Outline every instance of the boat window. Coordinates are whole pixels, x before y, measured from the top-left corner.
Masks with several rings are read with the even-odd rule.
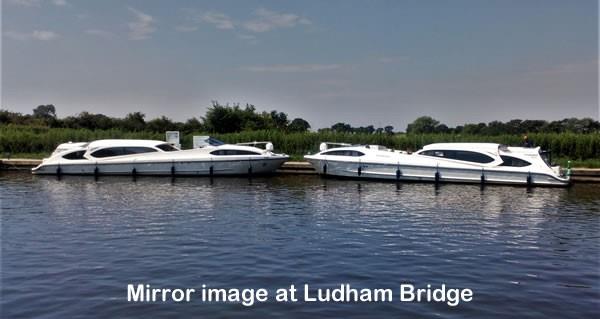
[[[123,147],[123,155],[127,155],[144,153],[157,152],[157,150],[153,148],[147,147]]]
[[[524,167],[532,164],[524,160],[510,156],[501,155],[501,160],[502,158],[503,162],[500,166]]]
[[[540,154],[541,157],[545,163],[548,167],[552,167],[553,163],[552,165],[551,155],[550,151],[541,151]]]
[[[79,150],[81,151],[77,151],[69,153],[64,155],[63,158],[71,160],[85,159],[83,155],[84,155],[86,151],[84,150]]]
[[[158,152],[154,149],[149,147],[113,147],[109,148],[106,148],[98,150],[92,153],[91,156],[98,158],[117,156],[136,154],[154,152]]]
[[[468,151],[455,151],[454,157],[452,158],[459,160],[472,162],[483,163],[489,163],[495,161],[492,157],[485,155],[481,153]]]
[[[432,150],[427,150],[429,151],[424,151],[419,154],[422,155],[431,156],[440,157],[445,157],[445,155],[444,151]]]
[[[111,148],[106,148],[98,150],[92,153],[91,156],[99,158],[124,155],[123,154],[122,149],[122,147],[115,147]]]
[[[357,157],[365,155],[364,153],[358,151],[348,150],[336,150],[332,151],[329,151],[325,153],[321,154],[324,155],[343,156],[348,156]]]
[[[211,137],[209,137],[207,141],[210,144],[208,145],[217,146],[224,145],[225,143],[215,138]]]
[[[155,146],[158,148],[166,152],[177,151],[178,151],[178,149],[167,143],[163,144],[162,144]]]
[[[222,156],[224,155],[226,156],[237,155],[261,155],[260,153],[251,151],[243,150],[217,150],[213,151],[209,154]]]
[[[422,155],[430,156],[439,157],[457,160],[464,161],[480,163],[489,163],[495,160],[491,157],[481,153],[471,151],[453,150],[428,150],[420,153]]]

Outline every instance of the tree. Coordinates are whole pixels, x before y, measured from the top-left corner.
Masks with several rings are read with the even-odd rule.
[[[485,133],[487,126],[485,123],[480,123],[476,124],[465,124],[463,129],[463,133],[467,134],[471,134],[475,135],[480,134],[485,134]]]
[[[444,124],[439,124],[434,128],[435,133],[448,133],[450,132],[450,128],[448,128],[448,126]]]
[[[146,115],[140,112],[133,112],[135,113],[131,113],[127,114],[125,118],[123,119],[122,124],[123,128],[130,131],[142,131],[145,129],[146,123],[144,119]]]
[[[352,131],[352,129],[351,125],[345,123],[339,122],[331,126],[331,130],[335,132],[342,132],[347,133]]]
[[[24,115],[20,113],[15,112],[11,112],[7,110],[3,109],[0,109],[0,124],[13,124],[26,125],[28,121],[31,116],[29,115]]]
[[[492,135],[498,135],[504,133],[506,130],[506,125],[503,123],[499,121],[493,121],[489,123],[488,122],[487,131],[486,129],[487,134]]]
[[[296,118],[292,120],[292,121],[288,126],[288,130],[291,132],[306,132],[311,127],[309,123],[305,120],[301,118]]]
[[[38,124],[44,125],[44,124],[49,126],[54,127],[57,122],[56,110],[53,104],[46,105],[40,105],[33,109],[33,118],[34,122],[38,122]]]
[[[147,131],[148,130],[155,132],[164,132],[177,129],[177,125],[170,119],[164,116],[161,116],[161,117],[153,119],[146,124]]]
[[[570,118],[562,120],[564,129],[566,131],[577,133],[589,133],[597,129],[597,122],[590,118],[584,118],[580,119],[574,118]]]
[[[511,134],[519,134],[526,133],[521,126],[522,120],[518,119],[513,119],[506,123],[506,132],[504,133]]]
[[[480,127],[476,124],[465,124],[464,126],[463,133],[465,134],[469,134],[473,135],[481,133],[480,132]]]
[[[426,133],[432,133],[440,122],[428,116],[421,116],[413,121],[412,123],[408,124],[407,129],[406,128],[407,133],[421,134]]]
[[[70,125],[70,127],[79,128],[85,128],[93,130],[96,129],[109,129],[115,127],[114,119],[102,114],[95,114],[85,111],[80,113],[77,117],[69,117],[65,119],[63,125]]]
[[[547,125],[547,122],[543,120],[526,120],[522,122],[522,124],[528,132],[533,132],[537,133],[541,131],[543,127]]]
[[[33,116],[37,118],[46,119],[44,120],[52,119],[56,119],[56,110],[54,106],[55,105],[49,104],[47,105],[40,105],[33,109]]]
[[[389,135],[391,135],[395,132],[393,132],[394,127],[390,125],[384,127],[384,131]]]
[[[203,123],[206,129],[210,132],[222,133],[239,132],[242,128],[242,113],[238,106],[231,107],[227,105],[220,105],[217,101],[213,101],[212,106],[207,111],[203,118]]]
[[[199,120],[195,117],[189,119],[182,125],[182,129],[185,133],[189,133],[202,131],[205,129],[204,128],[200,120]]]
[[[274,123],[276,129],[283,130],[287,129],[288,123],[287,114],[283,112],[278,112],[274,110],[270,112],[270,116]]]
[[[240,110],[242,119],[242,130],[263,130],[273,128],[275,127],[274,121],[271,117],[270,113],[264,112],[258,114],[254,105],[246,104],[245,110]]]

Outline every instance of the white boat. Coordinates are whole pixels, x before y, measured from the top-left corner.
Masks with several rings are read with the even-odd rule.
[[[259,142],[235,144],[227,144],[212,138],[207,137],[203,147],[186,150],[181,150],[163,141],[118,139],[106,140],[99,140],[87,143],[66,143],[59,145],[49,158],[45,158],[40,165],[32,169],[32,174],[46,174],[103,175],[202,175],[207,176],[228,175],[263,174],[272,173],[290,158],[284,154],[277,154],[273,152],[273,144],[269,142]],[[265,145],[265,149],[258,148],[257,145]]]
[[[569,184],[569,176],[563,176],[559,166],[552,167],[540,148],[511,147],[492,143],[441,143],[431,144],[412,154],[402,151],[393,150],[377,145],[356,145],[328,143],[321,143],[318,154],[304,156],[320,174],[344,177],[384,179],[403,181],[456,182],[491,184],[515,184],[547,186],[565,186]],[[329,149],[330,144],[337,146]]]

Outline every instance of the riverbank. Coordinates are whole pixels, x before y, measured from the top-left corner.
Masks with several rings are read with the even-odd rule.
[[[193,148],[193,136],[208,135],[228,143],[236,143],[254,141],[271,141],[277,153],[286,153],[294,160],[302,160],[303,155],[316,153],[321,142],[340,142],[359,145],[379,145],[398,150],[415,151],[428,144],[437,143],[487,142],[508,145],[522,145],[522,134],[505,134],[493,135],[461,133],[428,133],[424,134],[406,133],[356,133],[325,130],[317,132],[287,132],[279,130],[259,130],[234,133],[214,134],[199,131],[189,132],[181,132],[180,143],[183,149]],[[13,125],[0,125],[0,156],[7,158],[42,158],[53,152],[57,145],[70,141],[91,141],[103,139],[139,139],[164,140],[164,133],[146,131],[100,130],[37,127]],[[563,167],[567,167],[567,161],[571,160],[571,167],[600,168],[600,133],[532,133],[528,135],[531,142],[545,150],[551,150],[552,161]]]
[[[304,161],[288,161],[283,164],[280,169],[277,170],[277,174],[296,175],[313,175],[317,173],[309,163]],[[26,159],[13,158],[9,159],[0,159],[0,170],[27,170],[40,164],[42,160],[36,159]],[[600,183],[600,169],[596,168],[573,168],[571,172],[571,178],[573,182]]]

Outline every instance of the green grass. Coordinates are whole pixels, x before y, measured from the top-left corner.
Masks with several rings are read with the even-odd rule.
[[[574,168],[600,168],[600,159],[591,159],[579,160],[575,159],[577,160],[571,160],[571,167]],[[559,158],[557,159],[553,159],[553,163],[555,163],[561,166],[566,168],[568,164],[569,159],[565,158]]]
[[[275,150],[290,155],[293,160],[300,160],[304,154],[317,152],[319,143],[324,141],[331,142],[342,142],[356,144],[377,144],[396,149],[415,151],[427,144],[438,142],[491,142],[512,145],[519,145],[522,137],[518,135],[493,135],[439,134],[396,134],[392,135],[382,134],[324,133],[311,132],[301,133],[288,133],[269,130],[271,131],[254,131],[224,134],[212,134],[197,132],[186,134],[182,134],[181,143],[184,148],[191,148],[193,135],[210,135],[229,143],[257,141],[272,141],[275,146]],[[13,157],[41,158],[50,154],[58,144],[70,141],[76,142],[110,138],[152,139],[164,140],[164,134],[151,132],[128,132],[114,129],[106,130],[70,129],[11,125],[0,125],[0,153],[4,158],[8,152]],[[556,162],[565,167],[568,159],[572,160],[572,167],[600,167],[600,133],[585,134],[565,133],[540,133],[529,135],[530,139],[544,149],[550,149]]]
[[[25,159],[42,159],[47,157],[52,153],[50,152],[43,152],[41,153],[4,153],[0,154],[1,159],[2,158]]]

